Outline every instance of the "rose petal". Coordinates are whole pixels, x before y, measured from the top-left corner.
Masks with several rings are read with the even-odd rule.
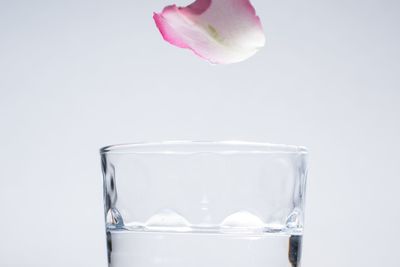
[[[260,20],[249,0],[198,0],[186,7],[178,7],[175,5],[168,6],[160,13],[154,13],[153,17],[158,28],[165,40],[173,45],[183,48],[191,49],[196,54],[214,64],[225,64],[239,62],[248,58],[255,54],[259,49],[265,45],[265,37]]]

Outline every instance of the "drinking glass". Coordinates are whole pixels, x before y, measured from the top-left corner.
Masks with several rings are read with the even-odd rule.
[[[305,189],[307,169],[306,164],[307,151],[304,147],[243,142],[181,142],[144,143],[107,146],[100,150],[101,156],[104,186],[104,202],[106,226],[108,261],[110,267],[300,267],[301,248],[303,232]]]

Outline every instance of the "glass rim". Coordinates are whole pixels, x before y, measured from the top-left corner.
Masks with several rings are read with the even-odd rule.
[[[220,141],[200,141],[178,140],[171,141],[149,142],[143,142],[127,143],[104,146],[100,150],[100,154],[104,155],[113,154],[192,154],[201,153],[224,154],[296,154],[303,155],[308,154],[308,150],[305,146],[300,146],[280,144],[275,144],[264,142],[236,141],[238,140]]]

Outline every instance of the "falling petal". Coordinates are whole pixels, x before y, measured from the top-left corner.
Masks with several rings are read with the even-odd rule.
[[[165,40],[175,46],[192,50],[197,55],[214,64],[228,64],[242,61],[252,56],[261,48],[265,45],[265,37],[260,20],[249,0],[198,0],[186,7],[178,7],[175,5],[168,6],[160,13],[154,13],[153,17],[160,32]]]

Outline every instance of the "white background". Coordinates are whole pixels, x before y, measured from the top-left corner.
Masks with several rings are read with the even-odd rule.
[[[232,139],[306,145],[311,153],[307,202],[306,235],[303,253],[303,267],[356,267],[398,266],[400,161],[400,72],[400,8],[397,0],[286,0],[278,1],[252,0],[263,22],[268,40],[267,46],[254,57],[242,63],[228,66],[211,66],[186,51],[170,46],[162,40],[151,18],[152,14],[171,2],[164,0],[140,1],[71,0],[45,1],[0,0],[0,213],[0,266],[49,267],[95,267],[106,266],[103,224],[102,185],[98,148],[107,144],[137,141],[153,141],[173,139],[216,140]],[[178,1],[182,6],[190,2]]]

